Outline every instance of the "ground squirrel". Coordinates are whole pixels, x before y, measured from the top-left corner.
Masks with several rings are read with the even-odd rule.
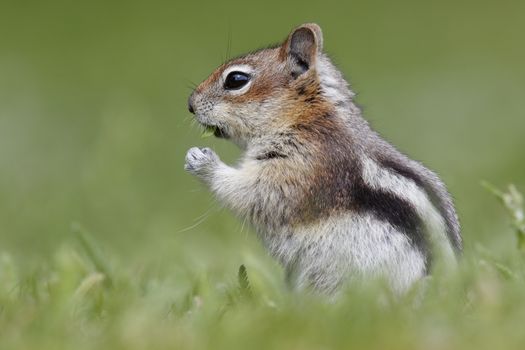
[[[244,150],[240,163],[234,167],[228,166],[209,148],[192,148],[187,152],[185,169],[208,185],[219,201],[253,224],[262,242],[285,269],[287,280],[297,288],[311,287],[323,293],[333,293],[345,283],[361,278],[384,276],[395,291],[405,291],[416,281],[430,272],[433,262],[439,256],[454,262],[462,249],[459,223],[450,195],[436,174],[401,153],[372,130],[353,101],[354,95],[341,73],[323,52],[323,35],[317,24],[304,24],[293,30],[282,44],[253,52],[223,64],[193,91],[189,99],[189,109],[200,123],[219,137],[230,139]]]

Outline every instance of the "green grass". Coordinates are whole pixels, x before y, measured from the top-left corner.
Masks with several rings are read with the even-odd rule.
[[[121,348],[267,348],[271,346],[284,349],[371,348],[512,348],[523,342],[523,254],[517,245],[524,229],[516,210],[509,218],[492,195],[478,185],[483,178],[501,189],[507,182],[525,190],[524,136],[525,87],[524,0],[448,0],[425,2],[416,0],[288,1],[205,0],[196,2],[153,0],[35,1],[1,0],[0,11],[0,349]],[[370,123],[393,144],[439,173],[455,199],[465,241],[465,254],[458,276],[438,277],[428,283],[424,297],[415,294],[394,302],[380,287],[356,286],[334,305],[309,295],[292,295],[284,288],[282,269],[267,254],[250,228],[219,207],[205,188],[183,170],[184,155],[191,146],[212,147],[225,162],[232,164],[240,153],[231,143],[201,136],[186,108],[192,84],[202,80],[229,55],[234,56],[284,39],[293,26],[309,21],[320,23],[324,33],[324,47],[350,81]],[[495,193],[502,203],[517,208],[520,201],[508,191]]]
[[[41,262],[37,267],[23,268],[4,253],[0,258],[0,349],[101,349],[187,349],[327,349],[331,348],[446,349],[522,349],[525,339],[523,324],[525,317],[525,256],[520,239],[502,255],[494,254],[489,247],[480,247],[466,252],[455,275],[437,274],[423,282],[404,297],[393,296],[379,284],[352,286],[334,301],[305,292],[290,292],[284,287],[281,276],[256,263],[239,266],[238,271],[227,271],[221,275],[214,275],[195,266],[175,269],[159,269],[155,266],[127,266],[102,250],[87,231],[75,224],[68,242],[54,254],[51,260]],[[517,237],[522,237],[524,224],[522,197],[512,185],[506,193],[492,189],[508,210]]]

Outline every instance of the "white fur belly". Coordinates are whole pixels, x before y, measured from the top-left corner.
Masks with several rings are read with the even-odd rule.
[[[379,221],[368,215],[357,216],[351,213],[327,219],[321,223],[297,229],[292,232],[278,232],[262,235],[263,240],[273,256],[277,258],[285,267],[288,279],[295,288],[301,288],[311,286],[320,291],[333,292],[344,283],[351,280],[385,277],[395,291],[402,292],[425,274],[425,258],[422,253],[411,245],[410,241],[406,235],[396,230],[392,225]]]

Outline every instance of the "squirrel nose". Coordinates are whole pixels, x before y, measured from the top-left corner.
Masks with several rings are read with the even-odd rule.
[[[188,111],[193,114],[195,114],[194,108],[192,102],[191,95],[190,98],[188,100]]]

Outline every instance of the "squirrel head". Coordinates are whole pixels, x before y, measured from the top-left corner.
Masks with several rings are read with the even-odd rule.
[[[216,136],[230,139],[242,147],[246,146],[251,140],[267,136],[295,123],[302,114],[315,115],[317,111],[324,108],[320,85],[318,63],[324,56],[322,52],[323,40],[321,28],[316,24],[303,24],[293,30],[281,45],[256,51],[229,61],[219,67],[193,91],[188,102],[189,112],[194,113],[198,122],[207,127],[214,127]]]

